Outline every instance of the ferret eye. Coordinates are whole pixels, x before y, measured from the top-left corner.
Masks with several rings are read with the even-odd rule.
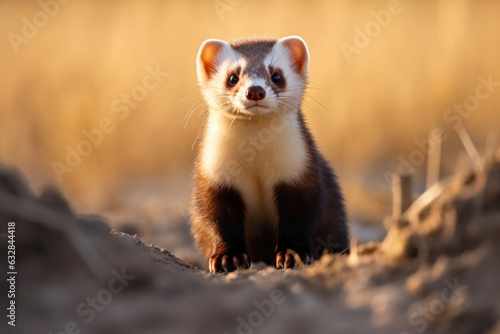
[[[278,73],[276,73],[272,75],[272,82],[277,85],[281,83],[282,83],[282,78],[280,74]]]
[[[237,75],[235,74],[231,74],[228,80],[229,85],[234,86],[239,82],[239,79]]]

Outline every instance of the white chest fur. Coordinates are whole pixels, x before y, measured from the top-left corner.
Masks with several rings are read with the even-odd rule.
[[[286,115],[270,115],[266,117],[249,120],[236,119],[231,125],[232,120],[226,116],[219,116],[215,113],[209,113],[201,160],[204,172],[214,182],[219,185],[230,185],[241,194],[246,209],[245,233],[259,230],[258,225],[263,223],[277,225],[277,211],[274,204],[274,186],[278,183],[284,181],[293,181],[298,179],[305,167],[307,159],[307,151],[296,112]]]

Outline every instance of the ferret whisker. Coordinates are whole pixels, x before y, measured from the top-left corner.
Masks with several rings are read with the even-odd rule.
[[[228,94],[221,94],[219,95],[215,95],[208,98],[204,98],[202,97],[200,98],[196,101],[195,102],[186,115],[180,122],[181,123],[189,116],[190,118],[190,113],[194,112],[193,108],[197,108],[200,104],[208,103],[207,102],[213,99],[227,95]],[[186,128],[187,124],[187,122],[185,126]]]
[[[313,100],[315,102],[320,106],[326,111],[329,112],[330,110],[328,109],[316,99],[312,96],[306,92],[304,92],[304,96],[309,99]],[[314,105],[308,101],[306,99],[302,100],[311,104],[312,107]],[[287,96],[284,97],[294,97],[289,95]]]
[[[191,150],[192,152],[194,149],[195,145],[197,141],[200,136],[202,130],[204,126],[208,119],[207,117],[202,124],[199,129],[196,137],[195,140],[192,145]]]
[[[306,92],[304,94],[308,97],[315,101],[315,102],[321,106],[324,110],[329,112],[330,110],[327,108],[315,98]]]
[[[236,120],[237,116],[234,116],[230,124],[229,129],[229,133],[231,130],[231,128],[234,121]]]
[[[182,123],[187,116],[187,119],[184,126],[184,129],[186,129],[190,119],[192,115],[198,107],[204,104],[208,104],[207,103],[206,101],[201,101],[195,108],[194,106],[192,107],[191,108],[186,115],[181,121]]]
[[[304,98],[301,102],[303,106],[307,107],[317,115],[322,115],[321,111],[316,108],[312,103],[305,99]],[[296,107],[298,108],[300,106],[293,104],[294,103],[286,100],[285,100],[281,100],[281,102],[286,103],[291,107]],[[287,97],[289,97],[288,95]]]
[[[207,100],[205,99],[199,102],[195,103],[188,112],[186,116],[184,117],[182,121],[187,117],[186,124],[185,122],[184,128],[187,128],[187,126],[191,118],[194,113],[199,107],[204,105],[208,106],[209,104]]]

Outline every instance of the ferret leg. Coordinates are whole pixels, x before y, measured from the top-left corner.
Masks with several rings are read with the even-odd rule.
[[[321,206],[321,196],[317,190],[312,189],[302,186],[282,183],[275,187],[275,202],[277,206],[279,215],[279,229],[278,242],[275,253],[276,259],[276,266],[278,269],[287,268],[292,268],[296,265],[293,255],[287,250],[293,250],[299,255],[303,263],[307,265],[312,264],[314,260],[313,253],[313,237],[319,221],[319,213]]]
[[[209,268],[211,272],[230,272],[240,268],[245,269],[250,266],[250,259],[246,250],[244,232],[244,205],[239,193],[230,187],[211,187],[205,190],[207,193],[197,201],[198,211],[204,213],[201,220],[211,239],[212,250],[209,262]]]

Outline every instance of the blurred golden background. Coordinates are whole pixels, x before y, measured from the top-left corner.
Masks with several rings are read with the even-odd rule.
[[[185,127],[187,113],[200,101],[195,72],[195,57],[201,43],[207,38],[230,39],[246,36],[275,36],[300,35],[307,43],[311,54],[309,95],[304,106],[306,117],[321,150],[337,170],[349,204],[349,214],[355,220],[374,223],[390,211],[390,191],[384,173],[397,171],[401,161],[420,149],[417,143],[426,140],[431,129],[441,128],[449,138],[443,144],[443,176],[455,169],[463,160],[455,158],[464,152],[453,128],[459,114],[447,110],[475,95],[478,86],[485,80],[500,82],[499,1],[436,1],[264,1],[236,0],[197,1],[43,1],[1,1],[0,6],[0,35],[4,36],[0,45],[0,164],[20,169],[36,189],[50,183],[62,190],[78,211],[105,214],[115,222],[139,221],[146,238],[172,250],[186,245],[174,232],[186,232],[185,219],[189,204],[190,173],[195,153],[192,146],[203,120],[202,107],[197,109]],[[469,114],[459,117],[481,152],[490,133],[499,133],[500,87],[489,86],[480,91],[488,94]],[[53,163],[66,164],[68,150],[75,150],[86,138],[85,133],[101,127],[103,119],[109,132],[95,138],[97,145],[80,148],[91,152],[58,178]],[[117,113],[116,108],[123,94],[141,96],[142,100]],[[142,89],[145,78],[158,68],[162,73],[153,89]],[[414,163],[418,187],[422,188],[425,163]],[[170,220],[182,221],[170,230]],[[190,249],[178,251],[189,256]]]

